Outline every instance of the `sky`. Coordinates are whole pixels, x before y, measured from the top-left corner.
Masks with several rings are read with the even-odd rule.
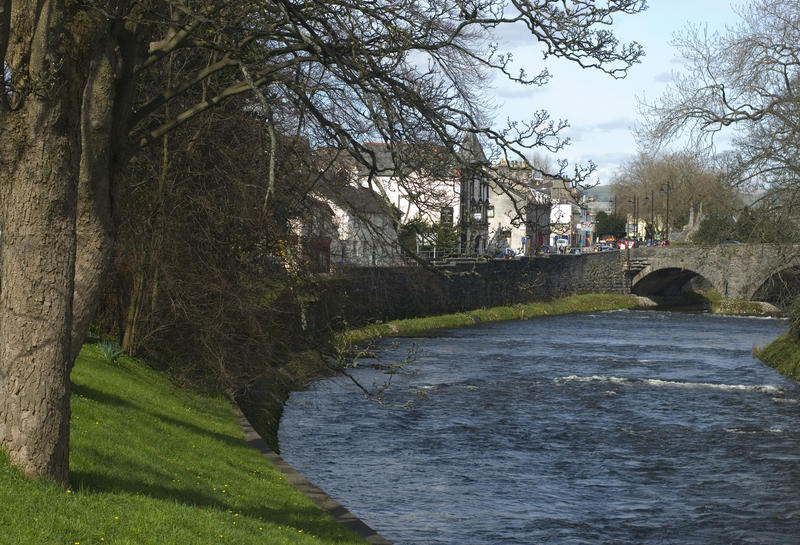
[[[710,31],[724,31],[725,27],[737,23],[739,19],[733,8],[742,2],[727,0],[649,0],[650,7],[641,14],[617,17],[612,28],[620,42],[636,41],[644,46],[645,52],[642,62],[633,66],[625,79],[617,80],[597,70],[583,69],[576,64],[561,60],[543,61],[539,47],[535,42],[512,30],[497,38],[503,39],[503,48],[512,51],[517,66],[525,67],[528,74],[538,73],[545,65],[554,76],[544,87],[521,86],[496,78],[491,96],[498,109],[495,123],[502,127],[507,119],[529,119],[536,110],[547,109],[553,119],[567,119],[571,125],[563,134],[571,139],[571,144],[557,157],[566,159],[572,164],[593,160],[598,166],[594,182],[609,184],[615,170],[638,153],[633,131],[638,119],[637,98],[651,102],[661,96],[682,65],[676,49],[670,44],[675,33],[684,30],[689,23],[706,25]]]

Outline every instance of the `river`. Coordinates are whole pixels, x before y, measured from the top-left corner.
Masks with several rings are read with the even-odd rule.
[[[786,321],[653,311],[619,311],[554,317],[442,331],[437,337],[414,339],[418,354],[409,374],[394,375],[383,406],[365,399],[354,385],[342,377],[320,381],[308,390],[290,395],[278,434],[283,458],[396,545],[603,544],[796,544],[800,542],[800,387],[751,356],[752,346],[763,346],[785,330]],[[409,340],[396,345],[384,343],[383,363],[403,359]],[[380,383],[388,376],[372,369],[359,369],[356,376],[365,384]],[[411,409],[395,406],[413,399]]]

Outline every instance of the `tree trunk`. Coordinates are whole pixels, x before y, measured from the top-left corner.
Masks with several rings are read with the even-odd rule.
[[[111,269],[114,237],[110,168],[112,157],[112,138],[115,88],[114,53],[112,44],[107,40],[98,45],[83,95],[81,127],[81,155],[76,232],[77,240],[75,270],[75,287],[73,303],[72,344],[72,360],[76,359],[84,342],[87,330],[102,296],[105,281]]]
[[[82,12],[60,2],[16,3],[0,0],[0,15],[10,7],[9,27],[0,26],[0,48],[4,61],[4,78],[10,78],[14,92],[0,95],[0,196],[2,200],[0,255],[0,446],[6,449],[12,462],[27,474],[45,476],[67,485],[69,467],[70,373],[102,286],[98,281],[108,269],[110,257],[110,136],[115,100],[114,37],[107,18],[92,9]],[[81,206],[78,220],[79,178]],[[76,246],[80,247],[80,257],[76,262]]]
[[[78,104],[69,105],[68,98],[53,98],[49,104],[31,99],[23,109],[3,118],[0,140],[4,142],[0,164],[4,187],[0,275],[0,409],[0,442],[8,451],[11,461],[30,475],[47,475],[62,483],[67,484],[69,441],[69,374],[71,367],[71,337],[75,242],[76,194],[78,175],[78,124],[72,116]]]
[[[136,332],[139,313],[142,303],[144,276],[143,267],[136,272],[131,292],[125,321],[121,347],[128,354],[134,355],[136,351]]]

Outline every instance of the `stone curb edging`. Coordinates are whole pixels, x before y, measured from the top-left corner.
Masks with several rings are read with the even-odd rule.
[[[244,435],[245,441],[267,458],[278,470],[286,476],[288,482],[307,496],[317,506],[332,516],[341,524],[362,537],[371,545],[392,545],[392,544],[322,490],[313,484],[271,449],[254,428],[246,417],[237,407],[240,426]]]

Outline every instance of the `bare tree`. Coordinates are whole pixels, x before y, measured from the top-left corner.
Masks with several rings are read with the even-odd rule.
[[[231,97],[252,92],[272,131],[302,134],[314,145],[334,145],[364,152],[362,139],[375,137],[390,142],[437,142],[449,153],[466,133],[480,134],[508,148],[530,146],[557,137],[557,131],[538,118],[500,131],[489,129],[474,81],[482,73],[502,73],[519,83],[540,84],[541,78],[512,73],[508,55],[499,55],[486,40],[487,30],[511,24],[523,24],[548,53],[621,77],[642,54],[639,44],[621,45],[607,28],[617,14],[643,11],[645,0],[611,0],[602,3],[553,0],[499,0],[305,1],[92,0],[77,3],[0,0],[0,157],[2,250],[0,309],[0,443],[27,474],[44,474],[62,483],[67,483],[69,441],[69,375],[111,263],[120,172],[136,151]],[[156,93],[143,95],[137,83],[165,72],[164,65],[188,52],[180,79]],[[195,101],[178,109],[168,109],[178,98],[198,90]],[[288,126],[284,126],[284,112],[292,112]],[[274,136],[265,149],[274,151]]]
[[[653,154],[641,153],[635,158],[623,164],[612,180],[612,187],[616,201],[618,213],[636,215],[646,223],[652,235],[657,230],[665,236],[668,217],[670,232],[680,229],[687,223],[691,210],[698,214],[701,210],[707,213],[734,213],[742,208],[743,204],[736,188],[732,187],[724,173],[707,154],[690,152],[678,152]]]
[[[720,134],[732,135],[733,150],[722,155],[720,159],[727,176],[740,187],[751,189],[765,189],[796,194],[800,172],[800,131],[800,104],[798,92],[800,63],[800,3],[775,0],[754,0],[738,8],[741,22],[722,33],[710,33],[703,26],[691,26],[675,37],[675,45],[687,63],[687,72],[679,76],[672,88],[655,103],[640,105],[648,120],[640,134],[643,143],[656,148],[687,136],[694,147],[713,149]]]

